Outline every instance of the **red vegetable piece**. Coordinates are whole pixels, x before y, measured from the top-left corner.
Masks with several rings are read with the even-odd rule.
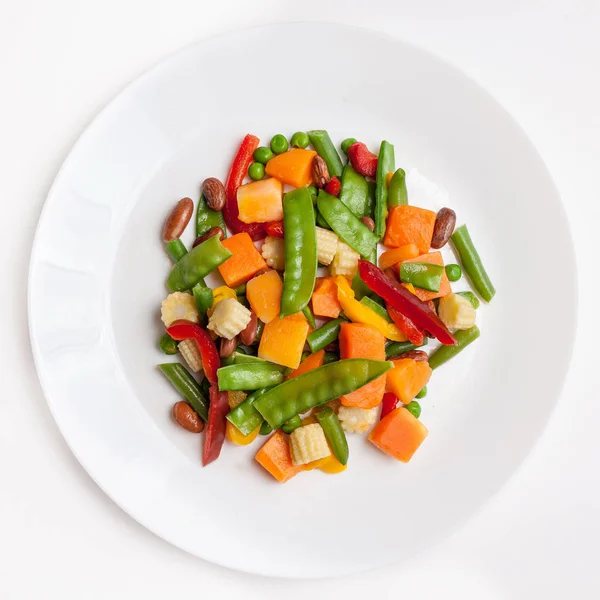
[[[237,191],[247,174],[248,168],[253,161],[253,153],[261,141],[255,136],[247,134],[244,138],[235,157],[225,185],[226,195],[226,201],[222,212],[227,226],[234,234],[242,232],[247,232],[254,242],[265,237],[265,231],[264,224],[260,223],[255,223],[247,224],[240,221],[237,199]]]
[[[393,393],[388,392],[383,395],[382,404],[382,408],[380,417],[380,421],[382,419],[390,413],[397,407],[399,400]]]
[[[423,331],[416,327],[414,323],[403,314],[388,303],[386,301],[386,306],[389,315],[393,321],[412,344],[419,346],[423,344],[425,335]]]
[[[324,189],[328,193],[336,197],[338,197],[340,193],[341,189],[341,182],[337,177],[333,177],[326,185]]]
[[[415,326],[432,334],[444,345],[457,345],[456,340],[438,316],[423,302],[398,282],[388,276],[379,268],[368,261],[360,259],[359,264],[359,270],[360,276],[367,286],[393,307],[413,322]]]
[[[360,174],[374,178],[376,176],[378,160],[378,156],[370,152],[365,144],[361,142],[356,142],[349,147],[348,152],[348,157],[354,170]]]
[[[265,227],[267,235],[278,238],[284,238],[283,220],[278,221],[273,221],[265,224]]]
[[[228,399],[228,392],[220,392],[216,385],[210,386],[210,402],[205,437],[203,455],[203,465],[205,466],[217,459],[220,454],[226,434],[226,416],[230,410]]]
[[[175,340],[180,341],[186,339],[193,339],[197,344],[202,359],[203,369],[207,378],[212,385],[217,385],[217,370],[220,366],[220,361],[219,354],[215,345],[206,330],[194,323],[184,320],[178,320],[173,323],[167,329],[167,333]]]

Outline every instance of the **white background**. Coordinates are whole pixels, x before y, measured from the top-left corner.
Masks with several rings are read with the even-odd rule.
[[[600,3],[596,0],[558,0],[418,2],[364,0],[287,2],[279,0],[228,1],[80,0],[1,0],[0,5],[0,195],[3,213],[0,222],[0,258],[4,284],[0,299],[0,311],[4,342],[0,347],[0,599],[59,598],[68,599],[197,597],[244,598],[362,597],[426,599],[571,598],[600,598],[599,552],[600,522],[600,386],[597,380],[598,345],[597,300],[599,266],[594,249],[600,218]],[[339,580],[290,582],[248,576],[212,566],[173,548],[138,525],[103,495],[71,455],[48,412],[32,363],[26,321],[27,265],[36,222],[48,188],[71,146],[93,116],[129,81],[177,49],[211,35],[246,26],[285,20],[339,21],[379,29],[430,50],[459,67],[493,94],[526,130],[550,169],[568,211],[578,256],[580,283],[580,325],[571,371],[559,405],[546,431],[526,463],[486,508],[451,538],[404,564]],[[515,353],[552,352],[535,346],[535,333],[523,323],[523,340],[515,340]],[[258,77],[268,72],[268,57],[240,56],[240,69],[255,69]],[[552,302],[552,288],[561,285],[561,272],[552,281],[540,282],[540,296],[523,301]],[[382,516],[376,511],[360,519],[377,527]],[[500,410],[512,410],[518,419],[519,409],[508,397]],[[548,239],[548,261],[558,251]],[[409,510],[418,520],[419,506]]]

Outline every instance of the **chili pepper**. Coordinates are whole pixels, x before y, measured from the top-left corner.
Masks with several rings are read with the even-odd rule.
[[[180,395],[182,395],[203,421],[208,422],[208,416],[209,404],[195,378],[180,363],[164,363],[157,366],[165,376],[171,383]]]
[[[368,296],[364,296],[359,302],[364,305],[370,309],[384,319],[387,323],[392,323],[392,320],[387,311],[386,308]]]
[[[284,423],[281,428],[284,433],[290,434],[296,429],[302,426],[302,420],[300,416],[296,415]]]
[[[306,318],[311,328],[314,330],[316,329],[316,324],[315,319],[309,305],[307,304],[302,310],[302,312]]]
[[[193,339],[197,344],[202,360],[203,369],[206,376],[211,385],[216,385],[217,381],[217,370],[220,364],[219,354],[215,345],[206,330],[194,323],[187,321],[180,320],[173,322],[166,332],[174,339],[179,341],[186,339]]]
[[[451,238],[452,245],[458,254],[464,269],[475,289],[486,302],[490,302],[496,291],[483,265],[479,255],[473,243],[466,225],[462,225],[455,230]]]
[[[330,177],[341,177],[343,166],[339,155],[327,131],[323,130],[313,130],[307,132],[311,143],[317,154],[323,158],[327,166]]]
[[[369,200],[369,187],[365,177],[356,172],[348,162],[345,167],[342,175],[340,199],[353,213],[358,218],[371,215],[372,206]]]
[[[306,412],[312,408],[328,401],[350,393],[385,373],[394,365],[390,362],[365,359],[350,359],[328,364],[287,381],[271,389],[254,402],[254,406],[271,426],[275,429],[294,416]]]
[[[260,435],[268,435],[273,431],[273,427],[272,427],[265,421],[263,421],[259,431]]]
[[[204,443],[203,462],[204,467],[219,457],[226,433],[226,416],[229,412],[228,393],[217,390],[216,386],[211,386],[210,391],[210,403]]]
[[[227,234],[224,216],[222,211],[215,211],[209,208],[205,199],[204,194],[201,194],[198,204],[196,214],[196,237],[201,236],[212,228],[217,226],[221,228],[225,237]]]
[[[217,236],[213,236],[193,249],[179,260],[172,270],[167,280],[167,285],[170,291],[184,291],[190,289],[199,282],[207,275],[215,269],[232,255],[230,251],[224,247]]]
[[[388,304],[388,313],[390,306],[396,309],[413,322],[415,326],[434,335],[443,344],[455,345],[456,340],[432,309],[399,283],[385,274],[376,266],[364,260],[359,260],[359,271],[363,279],[370,289],[383,298]],[[393,313],[389,315],[394,319]]]
[[[199,314],[201,323],[205,323],[208,309],[212,307],[214,298],[212,289],[208,287],[202,278],[192,289],[192,291]]]
[[[402,313],[389,304],[387,304],[388,313],[392,319],[392,320],[411,343],[420,346],[424,344],[425,338],[425,332],[417,327],[415,324]]]
[[[265,227],[267,235],[278,238],[284,238],[283,220],[278,221],[274,221],[266,223]]]
[[[178,238],[165,244],[165,249],[167,253],[173,262],[176,263],[187,254],[187,250],[185,246],[181,240]]]
[[[439,292],[439,291],[444,270],[443,266],[428,263],[418,262],[403,262],[400,267],[400,277],[402,281],[413,284],[416,287],[434,292]]]
[[[349,454],[348,444],[345,433],[342,427],[339,419],[331,407],[325,407],[316,414],[316,419],[323,429],[325,436],[334,455],[342,465],[347,465]]]
[[[472,292],[468,291],[463,291],[465,292],[457,292],[457,294],[463,296],[468,299],[471,304],[475,309],[479,308],[480,304],[479,300]]]
[[[480,336],[480,331],[476,325],[468,329],[456,331],[454,335],[457,343],[455,346],[441,346],[430,355],[429,360],[429,366],[434,370],[461,352],[466,347],[474,341]]]
[[[254,242],[265,237],[265,229],[264,224],[258,223],[246,224],[239,220],[239,213],[237,199],[237,190],[241,185],[247,173],[248,168],[253,161],[253,152],[258,147],[259,139],[251,134],[247,134],[243,140],[235,157],[225,185],[227,199],[223,211],[223,216],[228,228],[234,233],[247,232]]]
[[[219,368],[217,372],[218,378],[218,386],[220,391],[240,391],[255,390],[276,385],[283,381],[284,377],[279,365],[263,362],[265,363],[256,363],[236,364]]]
[[[249,395],[235,408],[228,413],[227,418],[243,435],[248,435],[263,423],[264,420],[261,414],[255,409],[253,405],[256,399],[263,395],[269,388],[264,388],[255,391]]]
[[[388,211],[388,195],[387,174],[395,169],[395,159],[394,146],[388,142],[384,140],[381,144],[378,158],[376,176],[376,184],[375,223],[374,233],[380,238],[385,234]]]
[[[339,197],[341,190],[341,184],[340,180],[336,177],[332,177],[330,181],[326,184],[324,188],[326,192],[336,197]]]
[[[280,316],[285,317],[300,311],[307,305],[311,298],[315,283],[317,268],[317,257],[316,234],[313,205],[310,193],[306,188],[298,188],[286,194],[283,199],[284,227],[286,234],[284,239],[285,247],[285,267]]]
[[[377,155],[370,152],[365,144],[360,142],[357,142],[349,147],[348,152],[348,157],[352,166],[356,172],[362,175],[370,177],[376,177],[378,159]]]
[[[383,395],[382,404],[382,409],[380,415],[380,420],[381,420],[390,413],[397,407],[399,400],[393,393],[387,392]]]
[[[334,352],[326,352],[324,356],[323,363],[324,364],[329,364],[333,362],[339,361],[340,357],[338,353]]]
[[[347,318],[339,317],[328,322],[319,328],[315,330],[307,336],[307,342],[312,352],[314,353],[324,348],[338,338],[340,330],[340,323],[347,322]]]
[[[389,183],[388,190],[388,208],[390,209],[397,206],[408,204],[407,188],[405,179],[406,175],[404,169],[400,168],[396,170]]]
[[[337,198],[329,194],[323,190],[320,190],[317,200],[317,204],[319,211],[332,228],[344,242],[364,257],[368,257],[372,256],[373,250],[377,245],[379,238],[353,214],[351,210]]]

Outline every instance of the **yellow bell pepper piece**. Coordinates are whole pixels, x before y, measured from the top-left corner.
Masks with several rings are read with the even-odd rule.
[[[345,314],[352,322],[372,325],[377,329],[388,339],[399,342],[408,340],[395,324],[386,322],[382,317],[366,306],[355,299],[355,295],[347,279],[341,276],[336,276],[336,282],[338,289],[338,300]]]
[[[416,295],[416,291],[414,285],[411,283],[403,282],[401,285],[404,287],[414,295]]]
[[[247,445],[251,443],[255,440],[259,433],[260,427],[258,427],[246,436],[245,436],[231,423],[227,420],[226,429],[226,436],[229,441],[234,444],[242,446]]]
[[[207,310],[207,315],[210,317],[214,311],[215,308],[219,302],[227,298],[237,299],[237,296],[235,290],[230,288],[227,286],[221,286],[213,290],[213,303],[211,307]]]

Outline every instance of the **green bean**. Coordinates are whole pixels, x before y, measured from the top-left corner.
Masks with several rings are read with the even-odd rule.
[[[338,353],[334,352],[325,352],[323,363],[324,364],[329,364],[340,360],[340,357]]]
[[[282,382],[284,378],[279,365],[266,363],[254,363],[236,364],[219,368],[217,372],[219,391],[242,391],[255,390],[276,385]]]
[[[458,345],[442,345],[429,356],[429,365],[432,369],[436,369],[461,352],[465,348],[480,336],[480,331],[476,325],[468,329],[456,331],[454,335]]]
[[[394,146],[385,140],[381,144],[379,153],[376,177],[376,190],[375,213],[374,222],[375,220],[375,227],[374,232],[378,239],[382,237],[386,229],[386,223],[388,212],[388,197],[387,174],[395,169],[395,163]]]
[[[237,287],[236,287],[234,291],[235,291],[236,295],[240,296],[241,295],[245,295],[247,287],[246,288],[246,283],[244,283]]]
[[[181,394],[200,417],[203,421],[208,422],[208,401],[203,394],[199,385],[192,375],[179,363],[164,363],[157,366],[165,376],[171,383],[180,395]]]
[[[313,330],[316,329],[316,324],[315,319],[309,305],[307,304],[302,310],[302,312],[306,318],[309,324]]]
[[[415,345],[410,342],[393,342],[389,343],[386,347],[386,359],[396,356],[423,346],[427,344],[427,338],[425,338],[425,342],[419,346]]]
[[[158,344],[159,348],[164,354],[169,355],[173,355],[177,353],[177,342],[166,332],[160,339]]]
[[[302,421],[299,415],[296,415],[284,423],[281,428],[284,433],[290,434],[296,429],[302,426]]]
[[[347,465],[349,454],[349,450],[346,436],[339,419],[334,411],[330,407],[326,407],[316,413],[316,418],[323,430],[330,447],[334,455],[342,465]]]
[[[327,131],[323,130],[313,130],[307,132],[311,143],[318,155],[322,157],[327,165],[330,177],[341,177],[343,166],[339,155]]]
[[[337,339],[339,335],[341,323],[348,321],[342,317],[334,319],[326,323],[321,327],[315,330],[307,336],[307,342],[312,352],[316,352],[324,348]]]
[[[201,279],[192,289],[193,294],[199,314],[201,322],[205,324],[208,309],[211,308],[214,300],[212,288],[207,287],[203,279]]]
[[[408,204],[408,200],[405,176],[405,172],[402,168],[398,168],[395,172],[390,181],[388,188],[388,205],[389,209],[399,206]]]
[[[167,253],[173,262],[176,263],[187,254],[187,250],[185,246],[181,240],[178,238],[165,244],[165,249]]]

